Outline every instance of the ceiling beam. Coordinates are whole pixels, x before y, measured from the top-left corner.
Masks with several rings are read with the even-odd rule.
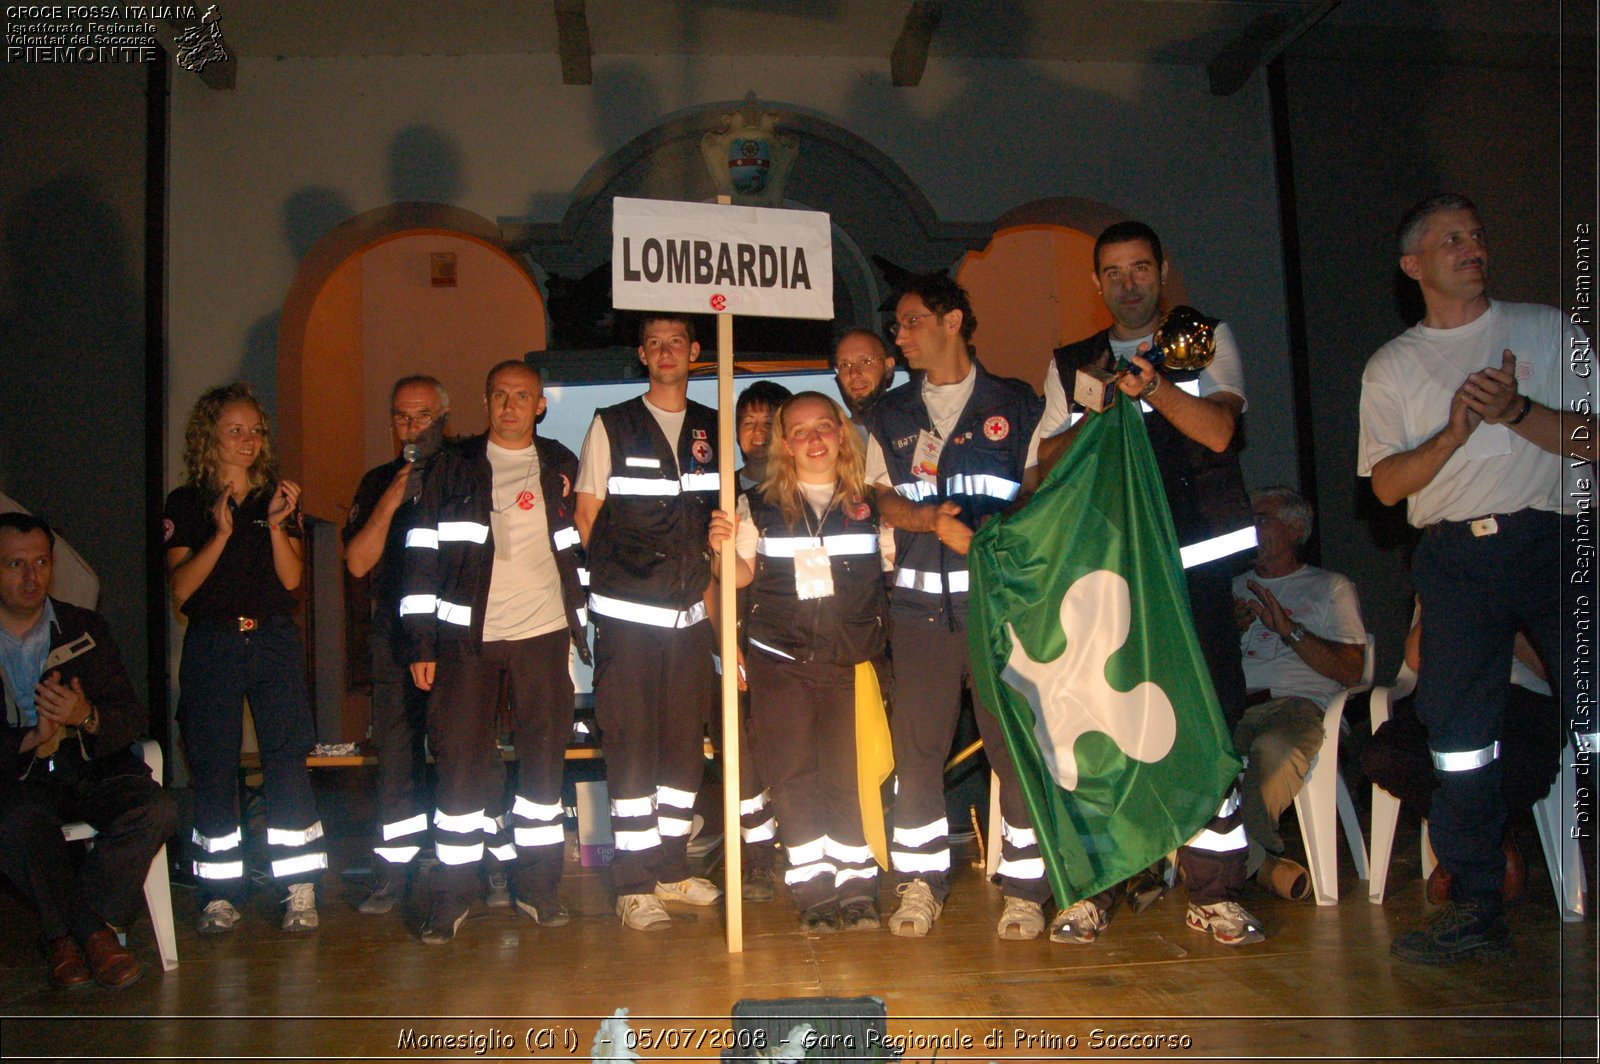
[[[1250,22],[1239,35],[1222,48],[1206,67],[1211,92],[1217,96],[1230,96],[1244,86],[1257,68],[1266,64],[1338,6],[1340,0],[1325,0],[1306,12],[1279,11],[1262,14]]]
[[[914,87],[920,84],[927,62],[931,40],[941,18],[941,10],[938,0],[913,0],[890,56],[892,85],[902,87]]]
[[[567,85],[589,85],[593,83],[591,42],[586,16],[586,0],[554,0],[563,83]]]

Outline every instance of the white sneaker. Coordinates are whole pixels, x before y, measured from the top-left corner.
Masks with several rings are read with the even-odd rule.
[[[646,931],[660,931],[668,929],[671,923],[671,917],[655,895],[640,893],[619,896],[616,903],[616,910],[624,926],[635,930]]]
[[[1266,937],[1258,920],[1240,905],[1232,900],[1206,905],[1190,903],[1186,916],[1187,926],[1198,931],[1209,931],[1216,942],[1226,945],[1233,946],[1262,942]]]
[[[997,934],[1000,939],[1015,941],[1029,941],[1038,938],[1044,929],[1044,917],[1041,903],[1014,897],[1006,897],[1004,910],[997,927]]]
[[[930,885],[921,878],[897,884],[896,892],[903,900],[889,921],[891,933],[905,937],[922,937],[928,934],[934,922],[942,911],[942,903],[934,899]]]
[[[691,877],[680,881],[669,883],[658,882],[654,889],[654,894],[659,900],[678,902],[699,906],[707,906],[715,904],[723,896],[723,890],[703,877]]]
[[[212,935],[230,932],[241,918],[241,914],[228,900],[218,898],[208,903],[197,918],[197,931],[203,935]]]
[[[1093,899],[1083,899],[1057,913],[1050,926],[1050,942],[1088,944],[1095,942],[1108,925],[1109,916]]]
[[[290,885],[285,902],[285,911],[281,928],[286,932],[311,931],[318,929],[319,917],[316,906],[315,885],[309,882]]]

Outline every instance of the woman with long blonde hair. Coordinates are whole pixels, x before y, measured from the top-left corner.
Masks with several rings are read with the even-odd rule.
[[[836,401],[817,392],[804,392],[783,402],[774,419],[766,480],[740,499],[737,526],[723,510],[713,516],[709,542],[716,553],[734,539],[739,586],[751,585],[746,666],[751,702],[752,743],[770,792],[790,866],[784,877],[791,899],[801,911],[801,928],[811,934],[879,927],[877,867],[865,837],[858,795],[856,738],[856,667],[884,652],[887,603],[883,591],[878,514],[865,487],[859,438]]]
[[[314,886],[328,862],[304,756],[316,741],[305,683],[303,647],[292,617],[303,569],[297,483],[279,479],[264,410],[246,382],[209,388],[194,406],[185,433],[187,482],[170,493],[165,504],[164,537],[173,604],[188,621],[179,671],[180,693],[178,715],[194,787],[193,868],[201,884],[199,930],[207,935],[232,930],[247,890],[246,855],[236,797],[244,699],[248,698],[259,743],[268,810],[267,854],[271,876],[287,893],[282,926],[285,931],[309,931],[318,925]]]

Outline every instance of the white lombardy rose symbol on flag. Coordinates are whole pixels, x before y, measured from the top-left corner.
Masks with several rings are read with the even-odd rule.
[[[1050,774],[1064,790],[1074,790],[1079,779],[1074,747],[1079,736],[1095,730],[1106,735],[1129,757],[1148,764],[1161,760],[1170,752],[1176,738],[1176,720],[1171,701],[1159,685],[1145,680],[1126,693],[1112,689],[1105,677],[1105,663],[1127,640],[1131,617],[1130,586],[1120,574],[1099,569],[1075,581],[1060,605],[1060,622],[1069,639],[1061,655],[1049,662],[1036,661],[1027,653],[1009,622],[1006,629],[1014,647],[1001,678],[1028,698],[1036,717],[1035,732]]]

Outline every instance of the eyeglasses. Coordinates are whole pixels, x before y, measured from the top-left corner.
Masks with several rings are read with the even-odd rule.
[[[889,328],[891,335],[897,336],[903,331],[910,331],[915,329],[919,323],[930,318],[935,318],[939,316],[931,311],[926,313],[909,315],[903,319],[898,319],[890,323]]]
[[[420,429],[427,429],[435,420],[435,415],[426,411],[413,416],[395,411],[392,415],[392,423],[399,428],[406,428],[414,426]]]
[[[852,374],[858,371],[865,372],[874,366],[883,364],[885,360],[878,356],[869,356],[855,361],[840,361],[836,363],[836,371],[838,375],[843,376]]]

